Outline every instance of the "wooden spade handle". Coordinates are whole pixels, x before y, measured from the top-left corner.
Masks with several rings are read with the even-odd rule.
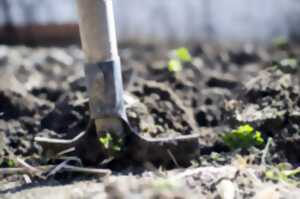
[[[77,0],[77,4],[79,17],[79,24],[80,32],[82,47],[85,53],[86,57],[88,63],[96,63],[101,61],[114,60],[119,59],[118,55],[117,42],[114,17],[112,0]]]

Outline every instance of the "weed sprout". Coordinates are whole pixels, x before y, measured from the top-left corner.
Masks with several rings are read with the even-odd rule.
[[[183,65],[183,63],[188,63],[192,62],[192,57],[188,49],[183,47],[176,49],[171,52],[171,57],[168,63],[168,71],[174,73],[182,71]]]
[[[254,130],[254,128],[248,124],[240,126],[238,128],[229,133],[224,135],[222,138],[225,144],[232,149],[239,149],[239,148],[243,149],[247,149],[253,146],[260,146],[264,144],[264,141],[262,137],[261,132]]]

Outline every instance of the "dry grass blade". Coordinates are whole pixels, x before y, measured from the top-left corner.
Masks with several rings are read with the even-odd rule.
[[[65,167],[70,160],[66,160],[64,161],[57,166],[51,171],[48,173],[47,177],[49,177],[56,174],[57,173]]]
[[[167,151],[173,162],[176,166],[177,167],[179,168],[180,166],[178,163],[178,162],[175,157],[173,153],[169,150],[167,150]]]
[[[269,152],[269,150],[273,140],[272,138],[268,138],[267,144],[266,145],[263,151],[263,153],[261,159],[261,163],[262,165],[266,165],[266,159]]]
[[[100,176],[107,176],[112,174],[111,170],[107,169],[88,168],[73,166],[69,166],[71,165],[64,164],[60,169],[66,172],[75,172],[88,174],[92,174]],[[33,174],[26,168],[0,168],[0,174],[3,175],[26,174]],[[40,166],[35,168],[39,170],[40,171],[47,172],[52,169],[57,167],[53,166],[55,165],[48,165],[46,166]]]
[[[0,168],[0,174],[5,175],[22,174],[32,174],[32,172],[27,168],[21,167],[17,167],[19,168]],[[49,166],[44,166],[34,167],[40,171],[45,172],[52,168],[53,167],[55,166],[52,165],[47,165]]]
[[[60,159],[64,160],[63,162],[58,165],[53,169],[49,173],[47,176],[48,177],[54,175],[64,168],[67,164],[68,163],[71,161],[75,161],[80,165],[82,165],[82,163],[80,159],[76,157],[61,157]]]
[[[165,137],[161,138],[155,138],[143,137],[144,140],[150,143],[166,143],[182,141],[187,141],[196,140],[200,138],[202,136],[199,134],[193,134],[189,135],[185,135],[177,136],[173,138],[167,138],[169,137],[163,138]]]
[[[31,173],[38,174],[36,173],[40,173],[43,172],[38,169],[30,165],[22,159],[20,158],[16,158],[17,162],[21,165]]]
[[[72,148],[69,148],[58,153],[57,153],[55,158],[57,158],[61,156],[75,151],[75,147],[70,147]]]
[[[26,174],[23,175],[24,180],[26,183],[27,184],[31,184],[32,182],[31,178],[29,178],[31,177]]]
[[[84,173],[89,174],[94,174],[102,176],[106,176],[111,174],[112,173],[111,170],[107,169],[88,168],[74,166],[66,165],[65,164],[64,169],[65,171],[74,172]]]
[[[85,135],[86,131],[82,131],[84,132],[79,133],[77,136],[72,139],[58,139],[42,137],[36,137],[33,139],[37,142],[41,143],[45,143],[62,144],[70,144],[75,143],[81,138]]]
[[[39,177],[39,178],[43,179],[46,178],[42,175],[43,171],[37,168],[32,166],[29,164],[24,160],[18,157],[15,158],[16,162],[17,162],[27,171],[26,174],[30,174],[30,175]]]

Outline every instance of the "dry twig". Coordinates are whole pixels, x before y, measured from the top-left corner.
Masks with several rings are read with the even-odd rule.
[[[268,138],[267,144],[266,145],[263,151],[263,153],[261,159],[261,163],[262,165],[266,165],[266,160],[270,147],[270,146],[272,143],[273,139],[272,138]]]
[[[77,136],[72,139],[57,139],[53,138],[39,137],[35,137],[34,139],[36,142],[43,143],[60,144],[71,144],[75,143],[83,137],[86,133],[86,131],[82,131],[84,132],[79,133]]]
[[[167,151],[173,162],[176,166],[177,167],[179,168],[180,166],[177,161],[173,153],[168,149]]]

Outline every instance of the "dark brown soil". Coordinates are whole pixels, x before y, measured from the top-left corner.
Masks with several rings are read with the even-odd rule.
[[[243,124],[250,124],[262,133],[265,141],[272,137],[273,142],[266,160],[269,165],[288,161],[294,169],[300,162],[300,120],[299,65],[291,71],[279,64],[280,60],[289,57],[299,58],[300,52],[298,47],[283,49],[272,48],[268,49],[250,46],[229,49],[208,45],[192,47],[193,62],[184,64],[183,70],[177,73],[168,72],[167,65],[169,51],[150,46],[136,46],[124,45],[120,50],[123,66],[123,74],[126,91],[125,99],[129,121],[134,131],[147,138],[174,138],[187,135],[199,135],[199,139],[191,145],[180,145],[171,149],[171,154],[165,153],[163,160],[159,155],[164,151],[141,145],[136,152],[130,150],[127,158],[113,161],[105,166],[123,174],[130,173],[144,173],[150,168],[163,166],[167,169],[193,165],[204,166],[221,166],[225,164],[232,165],[236,160],[237,151],[232,151],[220,140],[220,135]],[[34,166],[57,163],[57,161],[49,160],[51,152],[43,150],[41,146],[33,141],[36,135],[57,138],[71,139],[86,129],[89,121],[89,113],[83,75],[83,54],[77,47],[59,48],[34,48],[0,46],[0,167],[9,167],[11,156],[20,156]],[[253,196],[256,192],[244,180],[237,180],[244,199]],[[203,187],[202,194],[217,197],[216,185],[201,183],[195,183],[194,187]],[[240,152],[247,158],[254,156],[248,164],[252,165],[260,165],[261,149],[255,151]],[[0,176],[5,182],[23,179],[19,175],[10,176]],[[66,182],[66,177],[57,175],[58,184]],[[74,182],[79,178],[70,174],[69,179]],[[9,193],[13,188],[0,190],[4,193]],[[36,183],[40,183],[39,179],[32,178]]]

